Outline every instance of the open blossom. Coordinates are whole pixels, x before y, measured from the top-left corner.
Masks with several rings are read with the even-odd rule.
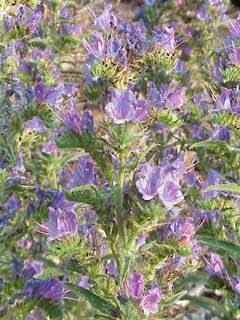
[[[49,210],[47,225],[46,224],[48,237],[50,241],[60,239],[67,236],[72,236],[77,234],[78,230],[78,223],[77,218],[75,212],[62,210],[61,208],[55,209],[50,207]]]
[[[118,19],[113,12],[112,7],[111,5],[107,5],[101,15],[98,16],[95,20],[95,26],[103,31],[108,32],[117,27],[118,23],[119,23]]]
[[[204,198],[207,199],[213,198],[217,196],[218,196],[219,192],[217,191],[206,191],[208,192],[204,191],[209,187],[213,185],[221,183],[223,179],[220,173],[217,171],[213,169],[210,169],[208,173],[207,178],[204,182],[202,186],[202,193]]]
[[[226,127],[223,126],[219,126],[214,130],[212,135],[213,139],[224,141],[229,141],[230,139],[230,130]]]
[[[112,60],[122,65],[126,65],[127,61],[127,52],[122,39],[117,37],[113,35],[109,36],[109,38],[105,38],[102,33],[96,32],[95,32],[88,41],[89,42],[84,42],[84,45],[88,55],[88,59],[87,61],[91,66],[95,63],[100,61],[111,60]]]
[[[138,300],[142,298],[144,291],[144,278],[142,274],[138,272],[133,272],[128,278],[126,284],[126,295],[136,300]]]
[[[236,293],[240,295],[240,277],[233,276],[235,277],[231,277],[230,282],[230,284],[232,288]]]
[[[208,10],[208,6],[206,5],[201,5],[198,9],[196,13],[196,16],[199,20],[204,21],[206,22],[210,20],[210,18]]]
[[[142,273],[138,272],[134,272],[129,275],[125,285],[125,289],[126,295],[139,303],[140,308],[145,312],[143,313],[147,315],[152,314],[154,314],[158,312],[159,304],[162,296],[161,293],[160,289],[158,287],[154,287],[146,291],[144,287],[144,277]]]
[[[92,288],[91,287],[91,285],[89,281],[90,281],[89,277],[85,275],[81,275],[77,285],[81,288],[88,289]]]
[[[30,130],[32,130],[36,132],[37,133],[43,133],[47,131],[47,129],[44,123],[41,118],[40,118],[36,116],[32,118],[32,119],[25,122],[25,129]]]
[[[25,260],[24,263],[22,271],[22,276],[26,279],[30,279],[41,274],[43,270],[43,262],[35,260]]]
[[[140,304],[141,307],[144,312],[144,314],[148,315],[157,313],[159,308],[159,304],[161,300],[161,296],[162,297],[160,289],[157,287],[155,288],[153,288],[148,291],[147,292],[143,297]]]
[[[24,289],[24,293],[27,298],[36,299],[44,299],[56,302],[62,300],[64,297],[64,288],[63,284],[60,280],[53,278],[49,278],[51,279],[33,279],[28,281]]]
[[[133,92],[129,89],[125,90],[119,90],[117,89],[113,91],[112,96],[111,102],[108,103],[105,108],[107,115],[112,119],[114,123],[119,124],[130,122],[138,122],[142,121],[146,119],[148,115],[148,106],[145,100],[137,99]]]
[[[10,196],[8,200],[4,203],[3,207],[7,214],[14,214],[17,210],[21,208],[21,203],[20,201],[14,193],[12,196]]]
[[[141,22],[137,22],[129,23],[127,22],[123,22],[119,24],[118,28],[121,34],[125,40],[127,45],[127,49],[132,51],[134,54],[138,55],[142,55],[145,53],[149,46],[149,42],[147,39],[147,34],[145,25]]]
[[[171,179],[164,181],[160,188],[159,187],[158,194],[160,199],[166,207],[171,208],[175,205],[179,203],[184,200],[184,197],[181,191],[181,189],[180,185],[173,180]]]
[[[118,270],[116,261],[113,259],[108,259],[106,262],[105,266],[105,270],[106,274],[112,277],[115,277],[116,278],[118,274]]]
[[[232,48],[229,54],[229,56],[230,62],[234,65],[240,65],[240,48]]]
[[[238,18],[233,21],[230,25],[230,35],[234,38],[239,38],[240,36],[240,15]]]
[[[56,107],[62,100],[64,96],[68,96],[69,94],[69,90],[71,90],[70,94],[74,93],[72,87],[65,86],[64,84],[60,83],[58,85],[54,86],[48,86],[41,81],[37,82],[39,83],[36,83],[33,89],[35,98],[38,103],[44,103],[48,104],[53,107]]]
[[[173,82],[168,85],[164,84],[162,84],[158,89],[154,83],[150,83],[148,87],[148,92],[147,94],[149,102],[155,107],[160,108],[166,108],[179,109],[184,105],[186,98],[185,94],[186,90],[185,88],[177,86],[176,83]]]
[[[156,29],[154,32],[154,41],[157,48],[164,49],[164,50],[169,53],[173,53],[175,50],[176,46],[175,31],[173,27],[171,26],[164,26],[164,27]]]
[[[226,274],[226,270],[223,262],[221,258],[218,254],[212,253],[210,253],[208,258],[205,259],[206,263],[206,271],[211,275],[222,277]]]
[[[82,115],[77,109],[75,102],[72,99],[68,104],[67,108],[63,111],[61,116],[63,120],[65,126],[70,130],[76,133],[76,134],[80,134],[84,132],[93,132],[94,130],[94,126],[93,117],[90,111],[84,111]]]
[[[154,166],[148,163],[147,163],[142,166],[140,171],[138,175],[138,178],[136,182],[136,186],[139,192],[141,193],[144,200],[150,200],[154,198],[158,193],[158,191],[161,185],[161,170],[159,166]]]
[[[58,154],[59,150],[57,144],[53,141],[49,141],[47,142],[42,145],[42,149],[41,149],[44,154],[56,156]]]
[[[95,164],[89,155],[85,155],[78,158],[80,159],[66,166],[62,171],[61,178],[60,177],[61,182],[64,186],[67,189],[71,189],[78,186],[85,185],[93,184],[96,185],[98,181],[97,173],[96,169]]]
[[[191,218],[187,218],[179,217],[170,223],[169,228],[169,234],[170,236],[174,236],[177,240],[183,240],[188,243],[190,243],[193,238],[195,234],[196,230],[193,219]]]
[[[166,165],[160,166],[153,166],[146,162],[141,168],[137,175],[136,186],[139,192],[141,193],[144,200],[150,200],[158,195],[160,199],[167,208],[170,209],[174,206],[179,203],[184,199],[183,195],[181,191],[180,181],[183,176],[182,170],[175,168],[174,165],[170,166]],[[179,176],[178,172],[182,172]]]
[[[75,211],[75,204],[69,201],[65,200],[63,194],[59,193],[56,196],[51,205],[48,209],[48,220],[44,224],[40,225],[40,232],[48,236],[49,241],[57,240],[61,240],[63,238],[76,235],[78,231],[79,223]]]

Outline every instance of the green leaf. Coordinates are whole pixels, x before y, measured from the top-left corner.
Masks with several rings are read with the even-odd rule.
[[[185,298],[191,302],[191,304],[192,304],[198,307],[208,310],[213,314],[214,314],[222,319],[227,320],[231,319],[230,315],[227,312],[221,304],[210,298],[204,297],[198,297],[188,296]]]
[[[119,308],[113,305],[112,303],[98,295],[84,288],[81,288],[73,285],[69,285],[69,286],[75,293],[80,295],[84,298],[98,311],[104,314],[105,315],[116,316],[116,317],[120,316],[120,312]]]
[[[86,203],[92,205],[96,207],[103,202],[103,195],[92,185],[84,185],[72,189],[72,190],[65,193],[67,198],[72,201],[78,202],[81,203]]]
[[[206,192],[213,191],[218,191],[234,193],[240,194],[240,185],[232,183],[228,183],[230,184],[217,184],[210,186],[205,190]]]
[[[198,238],[201,243],[206,245],[212,249],[213,249],[217,251],[223,252],[229,255],[239,259],[240,257],[240,246],[230,242],[223,240],[219,240],[206,236],[202,236]]]
[[[191,145],[190,149],[195,149],[202,148],[213,151],[220,150],[225,151],[225,150],[229,151],[228,144],[222,141],[205,140],[203,141],[197,142]]]

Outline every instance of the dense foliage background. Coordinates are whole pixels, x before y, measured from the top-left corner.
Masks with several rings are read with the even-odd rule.
[[[240,117],[240,20],[239,9],[227,0],[76,1],[48,0],[11,1],[2,0],[0,4],[0,251],[0,318],[5,320],[82,319],[114,319],[119,320],[162,319],[240,319]]]

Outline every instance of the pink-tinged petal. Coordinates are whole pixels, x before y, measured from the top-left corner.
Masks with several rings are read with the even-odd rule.
[[[142,309],[146,315],[155,314],[158,312],[159,308],[159,304],[161,300],[161,293],[160,289],[156,287],[157,288],[150,289],[144,296],[141,301],[140,305]]]

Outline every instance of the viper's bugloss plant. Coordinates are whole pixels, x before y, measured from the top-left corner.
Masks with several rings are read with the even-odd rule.
[[[86,16],[78,2],[55,0],[16,1],[13,6],[3,0],[0,7],[0,111],[0,317],[5,320],[80,319],[120,319],[240,319],[240,232],[239,228],[240,160],[239,149],[240,125],[240,96],[239,92],[240,62],[240,19],[227,0],[187,1],[143,1],[133,5],[135,19],[124,18],[119,4],[106,5],[101,12],[89,4]],[[75,69],[65,70],[68,59]],[[70,61],[73,55],[81,60],[76,63]],[[84,26],[89,15],[89,27]]]

